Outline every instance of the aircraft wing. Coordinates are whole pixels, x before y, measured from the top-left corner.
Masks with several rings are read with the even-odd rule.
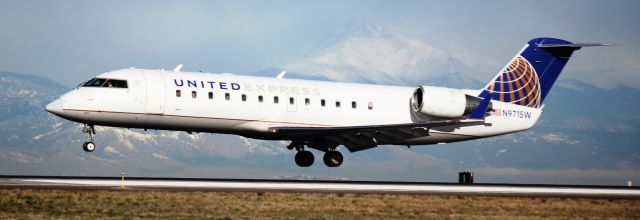
[[[395,141],[429,136],[429,128],[449,126],[464,126],[481,125],[485,123],[484,119],[464,119],[462,120],[445,120],[422,123],[392,124],[386,125],[350,126],[324,127],[270,127],[269,130],[272,133],[287,136],[299,140],[320,140],[329,141],[336,144],[344,145],[352,152],[363,150],[375,147],[380,143],[391,143]]]

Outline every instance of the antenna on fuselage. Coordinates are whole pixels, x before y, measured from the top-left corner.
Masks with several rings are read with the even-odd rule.
[[[286,73],[286,71],[283,71],[279,73],[276,77],[277,79],[281,79],[284,78],[284,77]]]
[[[180,64],[176,66],[173,71],[176,72],[180,72],[183,66],[183,64]]]

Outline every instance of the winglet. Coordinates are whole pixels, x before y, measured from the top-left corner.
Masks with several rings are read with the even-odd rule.
[[[183,66],[183,64],[180,64],[176,66],[173,71],[176,72],[180,72]]]
[[[491,100],[492,93],[486,93],[486,95],[484,96],[482,101],[474,111],[469,115],[469,119],[484,119],[489,106],[489,104]]]
[[[281,79],[284,78],[284,77],[286,73],[286,71],[283,71],[279,73],[276,77],[277,79]]]

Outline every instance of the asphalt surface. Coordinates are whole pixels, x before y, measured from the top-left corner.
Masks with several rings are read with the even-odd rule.
[[[140,191],[150,190],[157,191],[211,191],[240,192],[305,192],[328,193],[366,193],[389,194],[416,194],[490,196],[519,196],[542,197],[571,197],[640,199],[640,187],[582,185],[553,185],[519,184],[478,184],[464,185],[453,183],[403,182],[342,181],[294,180],[278,180],[268,179],[264,180],[230,179],[163,178],[126,177],[124,183],[120,177],[72,177],[50,176],[0,176],[0,188],[17,189],[51,189],[74,190],[107,190]]]

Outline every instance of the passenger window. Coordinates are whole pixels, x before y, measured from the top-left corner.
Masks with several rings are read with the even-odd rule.
[[[355,109],[356,109],[357,105],[355,101],[352,101],[351,105],[352,103],[352,108]]]
[[[335,105],[336,103],[336,108],[340,108],[341,104],[340,101],[336,101]]]
[[[103,87],[114,88],[127,88],[127,81],[125,80],[118,80],[110,79],[105,82],[107,83],[104,83]]]
[[[263,101],[263,96],[261,95],[259,97],[258,95],[258,100],[261,104]]]
[[[310,99],[309,98],[305,98],[305,105],[308,106],[310,105]]]
[[[368,109],[371,110],[373,109],[373,102],[368,102]]]
[[[101,87],[104,83],[107,80],[105,79],[98,78],[94,78],[88,81],[83,84],[82,85],[82,86],[87,87]]]
[[[321,106],[324,107],[325,107],[326,103],[327,102],[323,99],[321,99]]]
[[[209,92],[208,95],[209,99],[213,99],[213,92]]]
[[[289,102],[292,106],[294,103],[294,98],[292,97],[289,98]]]
[[[181,90],[176,90],[176,97],[181,97]]]
[[[278,96],[274,96],[274,103],[277,104],[279,103],[279,97]]]
[[[192,98],[196,98],[197,94],[196,91],[192,91]]]
[[[242,101],[246,101],[247,97],[245,94],[244,95],[243,93],[241,97]]]
[[[225,98],[226,100],[230,100],[230,93],[225,93]]]

